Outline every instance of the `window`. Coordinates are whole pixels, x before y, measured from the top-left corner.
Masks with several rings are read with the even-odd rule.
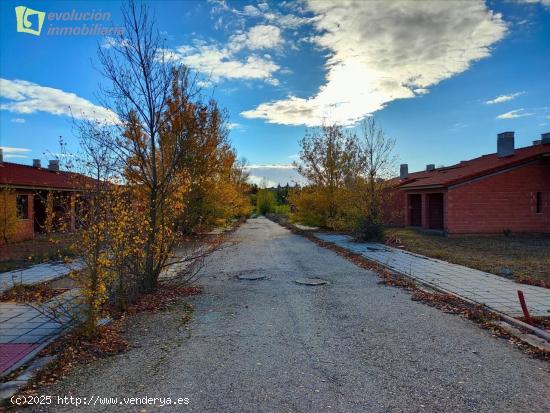
[[[28,207],[29,207],[28,202],[28,195],[18,195],[17,194],[16,199],[17,218],[22,219],[28,219],[29,212]]]
[[[542,192],[536,192],[536,213],[542,213]]]

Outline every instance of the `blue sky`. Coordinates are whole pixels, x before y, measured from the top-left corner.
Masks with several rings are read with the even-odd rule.
[[[388,134],[396,139],[396,154],[414,172],[429,163],[446,165],[495,151],[497,132],[516,131],[516,146],[526,146],[550,128],[550,1],[527,1],[405,2],[328,1],[273,2],[269,1],[149,1],[171,57],[200,73],[205,96],[214,96],[229,113],[231,140],[240,157],[249,159],[252,177],[282,184],[297,178],[289,166],[299,152],[298,141],[307,127],[326,122],[338,122],[351,127],[364,116],[374,115]],[[115,1],[34,1],[0,2],[0,141],[6,161],[31,164],[34,157],[46,161],[59,151],[58,139],[61,135],[71,150],[77,150],[69,112],[103,114],[96,92],[103,80],[95,67],[97,47],[109,47],[109,35],[54,35],[51,28],[88,26],[117,27],[120,23],[120,4]],[[47,13],[40,36],[17,32],[15,6],[23,6]],[[83,21],[63,21],[63,13],[92,13],[99,19]],[[29,20],[35,29],[38,17],[30,15]]]

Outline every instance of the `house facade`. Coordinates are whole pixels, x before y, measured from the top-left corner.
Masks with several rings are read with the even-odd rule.
[[[48,231],[73,231],[76,226],[76,215],[75,210],[77,194],[82,191],[78,186],[78,182],[75,178],[76,174],[60,171],[58,161],[50,161],[47,168],[42,167],[39,160],[33,160],[33,166],[4,162],[0,151],[0,226],[1,234],[0,243],[11,242],[17,242],[32,239],[38,234]]]
[[[550,233],[550,133],[542,134],[541,139],[534,141],[532,146],[516,149],[514,143],[514,132],[505,132],[497,135],[497,152],[447,167],[436,168],[432,165],[427,165],[426,170],[409,174],[407,164],[401,164],[400,177],[395,186],[394,207],[398,212],[394,224],[442,232],[449,235],[458,234],[495,234],[528,232],[533,233]]]

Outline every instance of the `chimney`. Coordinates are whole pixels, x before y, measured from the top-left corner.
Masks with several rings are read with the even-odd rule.
[[[4,149],[0,148],[0,165],[4,164],[3,163],[3,150]]]
[[[426,171],[431,171],[435,170],[435,164],[427,164],[426,167]]]
[[[33,159],[33,167],[36,168],[41,168],[41,160],[39,159]]]
[[[550,132],[546,132],[548,133],[542,133],[541,136],[541,144],[546,145],[546,144],[550,144]]]
[[[51,171],[59,171],[59,160],[50,160],[49,162],[48,169]]]
[[[497,135],[497,156],[500,158],[508,157],[513,155],[515,150],[514,145],[514,132],[502,132]]]
[[[538,140],[533,140],[533,143],[532,141],[533,146],[536,146],[541,145],[541,141],[540,139]]]
[[[401,164],[400,167],[400,179],[407,179],[408,177],[408,164]]]

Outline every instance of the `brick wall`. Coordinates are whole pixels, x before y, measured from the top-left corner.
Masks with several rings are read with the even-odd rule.
[[[405,226],[407,217],[407,201],[406,194],[404,191],[392,189],[393,190],[388,190],[388,194],[386,196],[383,214],[384,224],[392,226]]]
[[[10,208],[15,208],[17,195],[28,196],[28,219],[22,219],[16,218],[14,225],[15,228],[13,236],[9,238],[8,242],[17,242],[32,239],[34,238],[34,229],[33,218],[34,214],[33,207],[33,193],[29,191],[16,190],[18,191],[10,192],[5,201],[11,204]],[[0,236],[0,244],[4,244],[4,241]]]
[[[22,241],[32,239],[34,238],[34,211],[33,192],[29,191],[16,191],[16,195],[23,195],[28,197],[28,219],[17,219],[17,231],[13,241]]]
[[[464,184],[449,188],[446,199],[446,229],[449,234],[485,233],[490,234],[502,234],[505,229],[514,232],[550,232],[550,159],[542,159],[535,162],[513,169]],[[536,192],[542,192],[542,213],[536,213]]]

